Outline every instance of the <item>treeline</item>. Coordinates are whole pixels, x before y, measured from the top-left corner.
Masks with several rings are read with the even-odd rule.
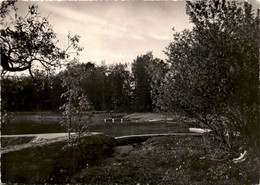
[[[165,62],[157,58],[154,58],[152,52],[137,57],[130,66],[123,64],[106,65],[106,64],[97,65],[91,62],[83,63],[78,63],[73,66],[67,67],[66,69],[55,75],[47,75],[43,72],[38,71],[33,79],[29,76],[10,77],[2,80],[2,110],[11,111],[59,111],[59,108],[67,101],[62,95],[67,89],[62,85],[63,79],[67,76],[74,78],[76,74],[80,77],[79,84],[80,88],[84,91],[83,93],[87,98],[93,110],[100,111],[114,111],[118,112],[125,111],[152,111],[154,107],[153,107],[151,95],[152,90],[151,75],[149,69],[157,64]],[[72,81],[76,83],[76,80]]]

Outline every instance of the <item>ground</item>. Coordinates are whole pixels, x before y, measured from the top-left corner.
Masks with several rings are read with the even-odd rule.
[[[239,156],[239,153],[233,153],[229,151],[220,143],[212,140],[211,137],[201,136],[184,136],[180,137],[172,136],[164,136],[162,137],[153,137],[143,142],[129,143],[125,143],[124,145],[116,146],[113,156],[100,161],[94,165],[85,165],[84,169],[76,173],[71,177],[69,177],[70,181],[85,184],[142,184],[257,184],[260,178],[259,171],[260,167],[259,158],[255,161],[246,161],[240,164],[233,164],[232,159]],[[173,126],[172,120],[167,119],[168,123],[164,122],[158,125],[153,120],[165,121],[166,115],[150,113],[143,114],[130,114],[118,115],[124,119],[135,120],[137,122],[132,124],[104,123],[103,120],[108,117],[97,115],[96,122],[103,123],[99,126],[103,129],[106,128],[110,129],[108,133],[113,132],[114,136],[120,135],[126,131],[126,135],[139,133],[139,131],[146,133],[148,131],[153,133],[153,130],[148,130],[153,128],[156,132],[161,131],[175,132],[179,130],[179,132],[186,132],[188,124],[171,127]],[[35,137],[33,136],[30,138],[24,138],[20,140],[13,140],[12,143],[9,139],[7,145],[20,144],[35,141]],[[49,139],[56,139],[49,135],[43,135]],[[149,121],[146,123],[139,124],[144,121]]]
[[[243,168],[243,164],[234,164],[232,161],[232,156],[226,153],[221,146],[210,146],[208,140],[204,137],[177,137],[168,136],[164,137],[157,137],[151,138],[144,142],[121,146],[117,146],[114,156],[102,161],[98,165],[92,166],[88,166],[73,177],[73,181],[90,184],[113,184],[117,183],[122,184],[206,184],[250,184],[258,182],[257,172],[248,172],[247,169]]]

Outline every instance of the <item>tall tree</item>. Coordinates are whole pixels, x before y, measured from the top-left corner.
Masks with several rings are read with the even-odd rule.
[[[110,66],[109,70],[110,72],[108,76],[108,79],[111,91],[112,108],[116,111],[124,111],[130,110],[131,102],[131,81],[130,72],[126,70],[127,66],[126,64],[118,64]]]
[[[152,109],[151,89],[151,84],[150,86],[151,79],[147,70],[149,65],[153,60],[153,56],[152,52],[149,52],[144,55],[138,56],[137,57],[132,64],[132,71],[134,79],[134,106],[137,111],[151,111]]]
[[[166,112],[167,112],[167,105],[166,107],[167,101],[166,97],[164,97],[164,92],[166,92],[165,86],[162,86],[164,82],[167,72],[168,74],[169,69],[169,65],[162,60],[157,58],[155,58],[150,64],[149,62],[148,70],[147,70],[151,79],[150,86],[151,84],[151,97],[155,108],[161,107],[162,108],[161,111]]]
[[[86,78],[82,79],[82,87],[88,98],[95,110],[106,110],[108,102],[107,101],[107,100],[112,98],[106,98],[108,97],[110,93],[110,89],[108,88],[107,81],[107,67],[104,63],[102,66],[96,66],[92,63],[88,62],[87,64],[81,64],[85,66],[86,71],[88,74],[88,78]]]
[[[242,5],[237,3],[223,0],[187,2],[187,12],[194,27],[192,31],[185,30],[181,33],[174,34],[174,41],[169,44],[166,51],[171,68],[170,72],[166,81],[168,92],[164,95],[168,96],[168,106],[173,111],[178,110],[188,116],[197,118],[200,121],[207,125],[220,137],[226,141],[225,134],[235,135],[239,132],[248,139],[247,143],[255,143],[259,134],[259,39],[259,10],[255,14],[250,4],[246,2]]]

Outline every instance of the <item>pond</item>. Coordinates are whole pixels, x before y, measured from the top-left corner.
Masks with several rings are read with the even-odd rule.
[[[122,123],[118,122],[113,123],[109,122],[105,123],[101,121],[97,124],[93,124],[89,128],[91,132],[102,132],[107,135],[114,136],[122,136],[126,135],[145,134],[166,133],[177,132],[186,132],[189,130],[182,126],[175,123],[155,122],[130,122],[130,121]],[[47,120],[45,119],[28,119],[28,117],[19,117],[15,119],[10,123],[1,125],[1,134],[4,135],[28,134],[53,133],[62,133],[66,132],[66,128],[60,125],[58,119]]]
[[[4,135],[8,135],[27,134],[31,134],[50,133],[61,133],[66,132],[66,128],[61,126],[58,121],[45,121],[31,120],[21,119],[18,119],[14,120],[10,123],[1,125],[1,134]]]
[[[131,135],[148,134],[170,133],[183,132],[188,132],[188,128],[185,128],[175,123],[154,122],[140,122],[134,123],[131,122],[127,123],[111,123],[104,125],[96,125],[91,127],[90,129],[91,131],[102,132],[108,135],[116,137],[119,136]]]

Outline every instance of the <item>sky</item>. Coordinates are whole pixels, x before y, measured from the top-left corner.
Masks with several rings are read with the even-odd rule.
[[[66,37],[68,33],[81,35],[80,44],[84,49],[80,56],[80,61],[85,62],[92,61],[100,64],[104,59],[107,64],[118,63],[127,63],[131,62],[139,55],[145,54],[149,51],[153,51],[154,56],[162,59],[167,58],[163,51],[167,45],[171,42],[173,33],[173,26],[177,32],[185,29],[189,29],[193,28],[189,21],[188,17],[185,13],[185,1],[171,2],[161,2],[130,1],[110,2],[100,1],[96,2],[86,1],[60,1],[62,2],[40,1],[32,2],[20,1],[16,4],[21,14],[25,14],[29,5],[37,4],[42,16],[48,16],[48,20],[52,24],[63,47],[66,45]]]
[[[138,56],[146,53],[152,51],[155,57],[165,59],[166,57],[163,51],[173,39],[173,28],[177,31],[181,31],[185,29],[192,29],[192,25],[189,21],[189,19],[185,12],[185,1],[99,1],[23,1],[19,0],[17,6],[21,14],[25,14],[28,9],[28,6],[34,4],[38,5],[40,14],[45,17],[48,16],[48,19],[61,43],[61,47],[65,47],[66,43],[66,37],[68,33],[81,35],[80,46],[84,48],[79,58],[81,62],[87,62],[91,61],[100,64],[104,60],[106,64],[123,63],[131,63]],[[256,4],[259,0],[251,0]]]

